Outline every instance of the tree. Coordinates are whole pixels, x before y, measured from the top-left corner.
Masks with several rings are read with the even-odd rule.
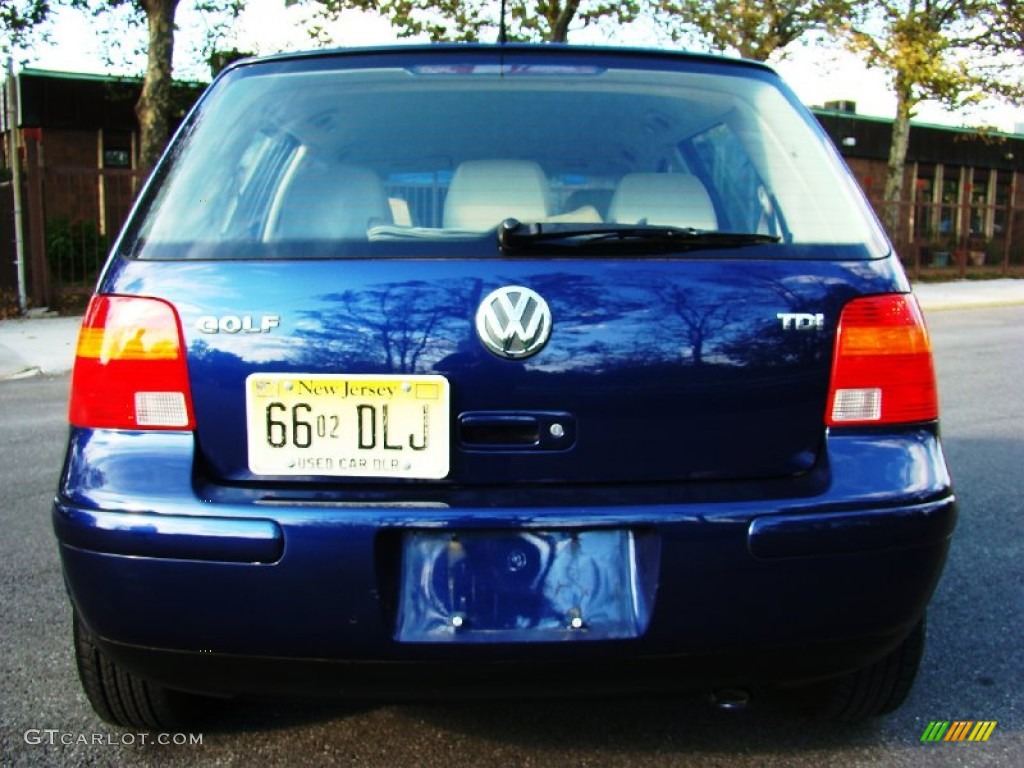
[[[696,33],[707,37],[713,50],[735,53],[744,58],[765,61],[812,30],[828,28],[842,18],[849,4],[841,0],[653,0],[652,4],[659,23],[675,39],[689,37]]]
[[[137,168],[146,176],[159,158],[169,138],[172,126],[172,85],[175,18],[181,0],[61,0],[70,5],[85,6],[96,16],[111,10],[127,7],[139,21],[144,21],[147,28],[146,58],[147,62],[141,94],[135,108],[140,128],[140,141]],[[198,10],[213,17],[235,18],[244,7],[245,0],[192,0]]]
[[[172,67],[175,27],[174,20],[180,0],[3,0],[0,9],[0,28],[4,33],[0,46],[0,52],[7,53],[26,44],[29,33],[47,19],[53,6],[59,5],[84,10],[96,16],[117,8],[129,7],[139,19],[144,19],[148,29],[147,64],[141,95],[135,107],[140,127],[140,143],[138,168],[147,175],[160,155],[170,134]],[[236,15],[244,4],[244,0],[194,0],[199,10]]]
[[[170,106],[173,64],[174,20],[179,0],[135,0],[137,7],[145,14],[148,28],[147,67],[140,96],[135,109],[140,128],[140,140],[138,166],[144,175],[148,174],[158,159],[170,135]]]
[[[1022,63],[1020,37],[1024,21],[1024,6],[1014,0],[871,0],[858,6],[855,15],[837,29],[852,50],[861,55],[869,67],[884,69],[888,74],[896,105],[883,199],[884,203],[883,218],[891,235],[898,231],[903,193],[905,159],[909,140],[910,122],[916,108],[922,101],[935,100],[954,110],[994,95],[1020,102],[1022,95],[1020,76]]]
[[[50,5],[49,0],[4,0],[0,6],[0,54],[9,54],[23,45],[30,33],[46,20],[50,11]]]
[[[484,38],[497,39],[501,4],[495,0],[394,0],[388,3],[377,0],[315,0],[322,8],[322,15],[328,19],[336,19],[343,11],[354,10],[375,13],[387,19],[402,37],[427,35],[432,42],[444,41],[478,42]],[[574,22],[584,26],[605,19],[627,24],[637,17],[640,0],[539,0],[506,0],[506,23],[508,39],[538,42],[566,42]],[[290,5],[300,0],[285,0]]]

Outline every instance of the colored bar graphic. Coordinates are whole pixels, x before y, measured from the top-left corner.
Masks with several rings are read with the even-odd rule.
[[[921,742],[930,742],[941,741],[945,735],[950,725],[950,721],[931,721],[921,737]]]
[[[997,725],[997,721],[931,721],[926,728],[920,739],[921,742],[961,742],[965,741],[978,742],[988,741]]]
[[[970,729],[973,725],[973,721],[954,721],[951,726],[949,731],[943,741],[963,741],[966,737]]]
[[[997,725],[997,721],[980,721],[975,727],[968,738],[969,741],[987,741]]]

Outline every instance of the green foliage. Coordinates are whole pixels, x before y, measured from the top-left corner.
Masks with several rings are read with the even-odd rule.
[[[50,11],[50,0],[3,0],[0,4],[0,54],[7,54],[25,44],[32,32],[47,19]]]
[[[326,21],[336,19],[343,11],[354,10],[375,13],[387,19],[402,37],[427,36],[432,42],[449,41],[466,42],[497,41],[501,3],[496,0],[393,0],[387,3],[376,0],[309,0],[320,6],[319,13]],[[534,42],[566,42],[573,25],[584,26],[605,19],[627,24],[636,18],[641,8],[641,0],[538,0],[506,0],[507,39]],[[312,34],[323,42],[323,28],[317,28]],[[303,0],[285,0],[288,6]]]
[[[908,143],[910,121],[918,104],[926,100],[936,100],[954,110],[995,95],[1020,103],[1024,100],[1023,62],[1020,36],[1024,21],[1024,5],[1013,0],[870,0],[851,6],[851,15],[833,29],[869,66],[887,71],[897,103],[884,197],[885,202],[893,203],[902,199],[905,160]],[[897,205],[887,205],[883,216],[891,233],[899,223]]]
[[[0,290],[0,320],[18,317],[21,313],[18,297],[16,291],[6,290]]]
[[[53,217],[46,220],[46,254],[52,278],[57,282],[68,284],[74,283],[89,284],[94,282],[105,259],[109,245],[108,237],[100,232],[96,224],[91,221],[77,220],[73,221],[63,217]]]
[[[241,51],[235,48],[224,50],[216,50],[211,52],[207,58],[210,68],[211,74],[214,78],[224,69],[233,62],[252,56],[252,52],[247,52]]]
[[[652,5],[660,26],[675,40],[692,38],[694,33],[706,40],[712,50],[734,53],[746,58],[764,61],[813,30],[833,27],[849,13],[850,3],[842,0],[653,0]]]
[[[1005,55],[1012,52],[1011,38],[1004,34],[1003,29],[1019,29],[1024,22],[1024,6],[995,0],[947,0],[940,2],[925,0],[872,0],[855,6],[855,12],[835,29],[852,50],[861,55],[868,66],[888,71],[897,96],[913,106],[924,100],[938,100],[953,110],[994,94],[1020,99],[1022,92],[1019,77],[1020,58]]]

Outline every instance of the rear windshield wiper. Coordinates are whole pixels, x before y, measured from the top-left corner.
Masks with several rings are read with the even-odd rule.
[[[571,222],[521,222],[512,218],[504,220],[497,228],[499,246],[506,251],[524,250],[539,245],[555,244],[588,249],[633,250],[657,249],[666,250],[724,249],[780,242],[780,237],[770,235],[699,230],[692,228],[644,224],[602,224]]]

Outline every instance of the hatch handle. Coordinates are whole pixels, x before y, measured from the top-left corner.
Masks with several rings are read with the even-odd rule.
[[[576,422],[572,415],[564,412],[476,411],[462,413],[458,418],[458,433],[460,445],[469,450],[538,450],[545,451],[566,450],[574,444],[576,436]]]

